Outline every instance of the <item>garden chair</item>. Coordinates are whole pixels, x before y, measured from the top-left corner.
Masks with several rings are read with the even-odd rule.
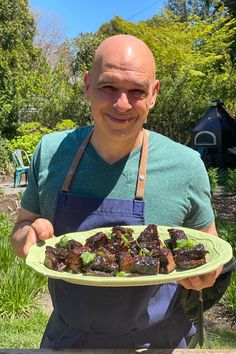
[[[12,155],[13,163],[15,167],[14,176],[14,188],[18,187],[20,185],[21,179],[21,177],[24,173],[26,184],[27,182],[28,173],[29,169],[30,159],[28,155],[25,151],[21,149],[18,149],[14,151],[13,150]]]

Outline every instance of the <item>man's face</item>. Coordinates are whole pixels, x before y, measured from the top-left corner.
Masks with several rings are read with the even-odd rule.
[[[155,103],[156,96],[159,86],[159,82],[155,80],[153,70],[149,70],[148,65],[138,58],[131,58],[126,55],[114,55],[102,59],[91,72],[86,74],[85,79],[85,97],[90,101],[92,116],[94,120],[95,128],[103,134],[104,138],[107,136],[136,136],[147,118],[149,110]]]

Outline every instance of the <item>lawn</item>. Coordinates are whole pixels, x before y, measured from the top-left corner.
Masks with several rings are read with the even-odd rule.
[[[11,236],[12,222],[7,214],[0,214],[0,233],[1,235],[0,244],[2,256],[0,260],[0,274],[1,278],[0,289],[0,348],[38,348],[45,327],[48,319],[49,315],[40,308],[36,307],[36,298],[38,294],[45,290],[46,283],[46,279],[35,272],[25,265],[24,261],[15,257],[12,251],[10,240]],[[224,349],[236,348],[236,333],[235,329],[230,329],[230,326],[217,328],[206,326],[207,338],[205,343],[205,347]],[[217,224],[221,237],[225,239],[232,244],[235,252],[235,245],[236,223],[227,221],[218,220]],[[236,282],[236,271],[233,276],[230,284],[224,297],[225,306],[229,309],[230,313],[236,315],[236,294],[235,290]]]

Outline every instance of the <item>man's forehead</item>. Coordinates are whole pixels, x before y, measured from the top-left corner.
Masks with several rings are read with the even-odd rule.
[[[103,71],[110,68],[113,69],[129,70],[146,71],[150,74],[155,76],[155,62],[152,54],[150,50],[144,43],[139,40],[135,39],[133,44],[133,38],[131,35],[132,41],[127,40],[131,37],[129,36],[115,36],[114,40],[111,38],[107,40],[100,46],[96,52],[95,57],[93,63],[92,70],[97,71]]]
[[[155,72],[153,68],[138,60],[134,61],[128,60],[117,60],[111,61],[105,60],[101,60],[97,65],[93,67],[93,69],[91,73],[94,78],[100,81],[103,80],[113,80],[111,81],[119,80],[123,80],[125,79],[148,82],[153,79],[155,79]]]
[[[98,84],[102,85],[103,84],[110,84],[108,83],[115,84],[124,83],[131,84],[131,85],[143,87],[143,86],[148,87],[150,83],[150,80],[148,76],[141,73],[138,73],[134,71],[125,70],[108,70],[101,72],[97,79]]]

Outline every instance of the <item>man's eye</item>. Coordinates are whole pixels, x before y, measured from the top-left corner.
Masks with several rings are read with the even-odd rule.
[[[101,87],[104,91],[111,91],[109,92],[115,91],[115,87],[108,85]]]
[[[131,94],[136,97],[142,97],[146,96],[146,92],[144,90],[138,89],[133,89],[132,91],[131,89]]]

